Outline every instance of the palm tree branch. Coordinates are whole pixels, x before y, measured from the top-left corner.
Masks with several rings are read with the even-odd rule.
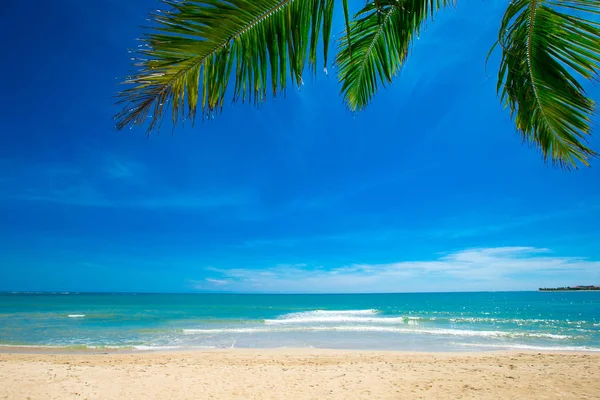
[[[343,5],[344,17],[345,24],[346,30],[346,37],[347,35],[349,41],[349,45],[351,45],[350,38],[350,33],[351,29],[350,22],[349,9],[348,0],[342,0]],[[350,51],[351,53],[351,48]]]
[[[503,18],[498,41],[502,49],[501,63],[497,88],[503,103],[508,107],[524,139],[540,148],[544,159],[566,168],[577,168],[578,163],[588,166],[590,158],[597,154],[586,145],[595,106],[594,102],[587,97],[583,86],[574,74],[584,79],[597,79],[600,65],[600,24],[575,14],[599,15],[598,10],[591,7],[591,0],[517,0],[510,5]]]
[[[132,86],[120,93],[118,103],[123,105],[122,111],[115,116],[117,129],[143,124],[150,118],[148,133],[159,126],[166,111],[164,105],[171,101],[171,113],[174,123],[183,118],[183,106],[187,103],[189,116],[194,118],[199,101],[203,117],[221,111],[232,68],[235,80],[234,101],[252,99],[256,102],[264,101],[269,71],[273,94],[285,89],[287,68],[295,84],[300,84],[307,54],[309,66],[314,67],[319,35],[323,40],[323,55],[326,64],[334,0],[187,0],[183,1],[164,1],[173,11],[153,15],[158,27],[142,39],[143,43],[137,52],[140,70],[123,82]]]
[[[394,7],[390,7],[383,18],[374,34],[366,51],[360,63],[356,73],[358,77],[357,86],[361,87],[363,85],[366,78],[365,69],[368,64],[369,57],[372,53],[374,47],[379,39],[383,33],[387,23],[390,17],[394,12],[398,12],[398,9]],[[389,70],[385,70],[385,81],[390,82],[392,77]],[[347,50],[351,52],[352,47],[350,43]],[[402,61],[405,60],[403,56]]]
[[[393,78],[400,70],[410,50],[412,41],[428,18],[433,18],[434,12],[454,2],[452,0],[379,0],[368,4],[354,16],[354,20],[350,25],[350,33],[342,37],[336,61],[338,68],[338,77],[342,84],[341,90],[348,107],[353,111],[364,109],[374,96],[380,85],[390,84]]]
[[[175,82],[182,76],[188,73],[214,55],[234,40],[242,35],[257,24],[271,16],[275,12],[281,9],[294,0],[282,0],[282,2],[269,10],[268,12],[257,17],[247,25],[242,28],[229,37],[217,44],[206,53],[190,58],[188,62],[190,66],[181,69],[163,85],[154,97],[150,97],[139,106],[139,110],[148,108],[157,100],[155,99],[162,97],[170,91],[171,85]],[[150,130],[154,127],[154,123],[159,120],[154,117],[152,123],[149,129]],[[123,129],[125,125],[116,124],[118,129]],[[166,25],[170,25],[170,20],[162,20]],[[124,83],[136,83],[137,80],[129,80]],[[203,95],[203,102],[202,106],[205,107],[206,103]],[[173,113],[175,119],[177,118],[178,112]],[[192,34],[193,31],[186,32]],[[178,102],[174,102],[176,105]]]
[[[532,65],[532,38],[534,34],[535,18],[536,14],[537,0],[531,0],[530,4],[529,21],[529,26],[527,40],[527,64],[529,72],[531,79],[531,85],[533,92],[535,96],[535,100],[539,108],[541,114],[546,123],[550,125],[547,117],[544,112],[544,109],[539,97],[537,86],[535,80],[535,76],[533,72]]]

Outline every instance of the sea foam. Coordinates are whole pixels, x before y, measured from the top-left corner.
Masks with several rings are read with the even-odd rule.
[[[580,346],[539,346],[535,345],[515,344],[488,344],[466,343],[452,343],[455,345],[467,347],[483,348],[498,349],[529,350],[550,351],[563,351],[586,352],[600,352],[600,348],[596,347]]]
[[[182,333],[190,335],[197,334],[205,335],[243,333],[263,333],[306,332],[373,332],[406,334],[420,334],[447,336],[480,337],[496,338],[505,337],[510,338],[529,337],[553,339],[559,340],[572,338],[572,336],[546,333],[515,332],[499,331],[465,330],[436,328],[428,329],[420,329],[383,326],[355,325],[335,325],[333,326],[295,326],[271,328],[267,327],[245,328],[198,329],[184,329]]]
[[[382,319],[374,316],[379,312],[374,309],[364,309],[360,310],[315,310],[285,314],[275,319],[267,319],[263,322],[268,325],[279,325],[299,324],[322,323],[349,322],[371,322]],[[392,318],[396,322],[401,323],[402,318]]]
[[[263,326],[190,329],[184,329],[183,333],[187,335],[254,334],[282,333],[291,332],[372,332],[396,334],[430,335],[447,336],[493,338],[540,338],[558,340],[568,339],[572,336],[553,333],[494,330],[486,330],[443,328],[419,325],[435,321],[435,318],[415,316],[402,316],[392,317],[384,316],[374,309],[358,309],[356,310],[315,310],[285,314],[275,319],[265,319]]]
[[[374,318],[368,317],[361,317],[338,315],[339,316],[333,315],[331,316],[301,316],[294,318],[268,319],[263,322],[267,325],[284,325],[303,324],[326,323],[371,323],[394,324],[403,324],[409,320],[403,317]]]

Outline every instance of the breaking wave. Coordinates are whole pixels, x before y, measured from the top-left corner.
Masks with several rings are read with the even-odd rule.
[[[376,332],[406,334],[420,334],[450,336],[477,337],[509,337],[513,338],[526,337],[557,339],[569,339],[573,337],[566,335],[543,333],[493,331],[464,330],[452,329],[415,329],[384,326],[354,325],[333,325],[331,326],[314,326],[271,328],[266,327],[246,328],[201,329],[184,329],[183,334],[200,334],[205,335],[229,333],[246,333],[250,334],[255,333],[312,332],[322,332],[326,331],[337,332]]]
[[[213,328],[183,329],[182,332],[186,335],[256,334],[261,334],[295,332],[373,332],[395,334],[431,335],[482,338],[538,338],[556,340],[565,340],[575,338],[571,336],[553,332],[477,329],[456,329],[452,326],[435,326],[439,321],[434,317],[404,316],[386,316],[374,309],[366,309],[362,310],[315,310],[285,314],[273,319],[265,319],[260,325]],[[478,322],[474,319],[464,318],[465,322]],[[445,318],[441,320],[454,322],[458,319]]]

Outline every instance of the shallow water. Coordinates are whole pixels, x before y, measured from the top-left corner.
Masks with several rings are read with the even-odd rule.
[[[600,351],[600,292],[487,292],[479,293],[360,294],[356,295],[231,295],[209,294],[20,294],[0,293],[0,345],[90,347],[118,347],[146,350],[155,349],[253,347],[301,347],[435,351],[473,351],[507,349],[520,349]]]

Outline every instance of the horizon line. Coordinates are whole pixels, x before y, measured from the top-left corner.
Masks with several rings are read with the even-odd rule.
[[[115,295],[119,294],[128,295],[146,295],[150,294],[163,295],[257,295],[348,295],[384,295],[407,294],[422,294],[445,293],[506,293],[529,292],[540,292],[540,288],[528,290],[487,290],[465,291],[433,291],[411,292],[341,292],[337,293],[327,292],[320,293],[316,292],[290,292],[286,293],[276,292],[182,292],[160,292],[144,291],[140,292],[132,291],[60,291],[56,290],[38,291],[20,291],[0,290],[0,295],[38,294],[41,295],[87,295],[91,294],[108,295]]]

